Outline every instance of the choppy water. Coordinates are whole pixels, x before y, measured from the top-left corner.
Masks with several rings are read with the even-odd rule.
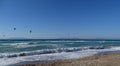
[[[44,39],[31,40],[33,39],[29,40],[11,40],[7,39],[9,40],[0,40],[0,66],[5,66],[18,63],[22,62],[31,61],[44,61],[49,60],[66,59],[72,59],[77,58],[84,57],[92,55],[103,52],[116,51],[120,51],[120,40],[97,40],[89,39],[87,40],[81,39],[82,40],[78,39],[50,39],[42,40]]]

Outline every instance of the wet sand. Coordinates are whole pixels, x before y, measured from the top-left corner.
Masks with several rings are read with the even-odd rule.
[[[101,54],[88,57],[78,59],[66,60],[60,60],[45,62],[39,62],[33,63],[29,63],[18,65],[19,66],[120,66],[120,53],[113,53],[109,54]]]

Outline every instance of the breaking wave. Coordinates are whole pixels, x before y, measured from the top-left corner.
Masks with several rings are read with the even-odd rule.
[[[109,49],[113,49],[113,47],[111,46],[94,46],[96,47],[92,46],[88,46],[90,47],[77,47],[67,48],[63,48],[51,49],[47,49],[32,51],[25,51],[27,52],[23,51],[25,52],[15,53],[1,53],[0,58],[6,58],[4,57],[10,58],[14,57],[27,56],[36,55],[47,54],[56,53],[69,52],[73,52],[87,50],[96,50]],[[120,48],[118,47],[114,47],[115,50],[120,50]]]

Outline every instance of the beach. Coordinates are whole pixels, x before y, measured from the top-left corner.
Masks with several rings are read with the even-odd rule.
[[[54,61],[44,62],[30,63],[25,64],[21,65],[17,65],[20,66],[119,66],[120,64],[120,53],[118,52],[114,53],[106,54],[101,54],[87,57],[77,59],[65,60],[58,60]]]

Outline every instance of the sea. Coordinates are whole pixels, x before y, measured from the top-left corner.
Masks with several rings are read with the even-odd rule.
[[[47,61],[57,60],[68,59],[74,59],[81,58],[94,55],[96,54],[105,53],[116,52],[120,52],[120,40],[112,39],[1,39],[0,42],[0,66],[13,66],[20,63],[31,62],[40,61],[38,62]]]

